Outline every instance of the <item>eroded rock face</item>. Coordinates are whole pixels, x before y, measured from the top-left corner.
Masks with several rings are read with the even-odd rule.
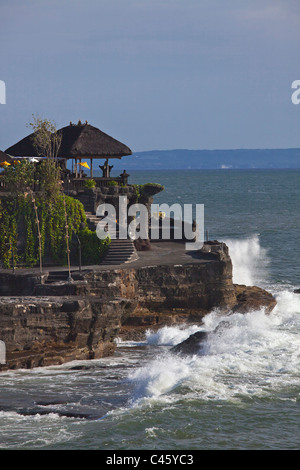
[[[236,296],[234,287],[232,283],[232,268],[230,259],[221,261],[217,260],[197,264],[181,265],[151,266],[133,269],[111,270],[104,273],[94,272],[87,275],[88,283],[92,292],[104,297],[112,295],[133,299],[137,302],[136,307],[124,322],[119,333],[123,339],[130,339],[137,338],[137,333],[143,334],[147,328],[155,328],[165,325],[186,322],[201,323],[203,317],[214,308],[227,311],[236,305]]]
[[[233,309],[234,312],[244,313],[264,308],[266,313],[270,313],[276,305],[276,301],[272,294],[259,287],[253,286],[238,285],[234,285],[235,290],[236,294],[237,302]]]
[[[0,370],[20,368],[27,368],[57,364],[79,359],[95,359],[113,354],[116,346],[114,340],[123,321],[134,307],[134,302],[126,299],[105,300],[97,299],[73,299],[60,297],[36,299],[35,297],[0,299],[0,311],[1,339],[6,345],[6,364],[1,366]]]
[[[194,262],[183,264],[170,263],[165,265],[132,267],[125,265],[117,269],[87,270],[73,282],[50,282],[33,273],[29,275],[0,273],[1,294],[0,301],[0,340],[5,342],[7,354],[7,364],[1,368],[19,368],[58,364],[77,359],[87,359],[103,357],[112,354],[116,348],[115,341],[117,335],[124,339],[140,339],[148,328],[153,329],[172,324],[187,323],[202,324],[203,317],[215,308],[224,313],[239,311],[244,312],[264,307],[268,313],[277,303],[269,293],[260,288],[232,285],[232,263],[225,246],[214,244],[195,256]],[[200,339],[201,333],[192,340],[191,345]]]

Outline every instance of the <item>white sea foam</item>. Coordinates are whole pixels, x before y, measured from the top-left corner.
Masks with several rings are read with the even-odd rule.
[[[228,316],[222,316],[216,310],[205,317],[202,329],[210,333],[205,348],[205,354],[182,357],[166,351],[144,366],[134,371],[129,378],[135,385],[133,403],[139,405],[150,400],[175,401],[182,398],[180,391],[183,386],[184,396],[205,400],[243,400],[254,396],[271,398],[275,396],[284,399],[294,400],[299,398],[300,321],[300,296],[290,291],[280,288],[278,292],[272,292],[276,297],[277,305],[271,314],[267,315],[261,310],[245,314],[234,313]],[[234,282],[251,285],[259,279],[266,281],[267,252],[259,245],[259,240],[256,236],[250,239],[235,241],[227,240],[231,253],[235,274]],[[153,333],[149,331],[147,335],[148,344],[159,345],[170,345],[178,344],[199,329],[196,325],[185,327],[165,327]],[[221,330],[216,334],[212,332],[224,319],[230,326]]]
[[[207,343],[206,354],[201,356],[181,357],[169,352],[159,356],[148,364],[134,371],[129,378],[136,384],[134,396],[135,403],[141,403],[141,399],[158,399],[167,395],[171,399],[176,399],[180,397],[180,386],[188,387],[195,397],[205,400],[209,399],[228,400],[244,398],[252,395],[263,396],[269,396],[287,388],[298,386],[299,377],[300,323],[300,305],[296,314],[283,309],[280,302],[276,313],[268,316],[262,311],[253,312],[246,314],[235,314],[225,319],[230,322],[229,328],[224,328],[220,334],[210,334]],[[213,313],[207,316],[206,324],[210,326],[217,324],[217,316]],[[290,310],[294,310],[298,300],[291,299],[294,307]],[[225,320],[219,317],[219,321]]]
[[[267,250],[260,245],[259,236],[254,234],[252,237],[245,239],[225,239],[224,241],[229,248],[229,254],[232,260],[233,268],[233,282],[239,284],[252,285],[256,285],[263,281],[265,281],[267,276],[267,268],[269,263]]]
[[[146,335],[147,344],[150,345],[168,346],[172,346],[178,344],[186,339],[192,334],[200,330],[199,326],[195,325],[190,326],[166,326],[154,332],[151,329],[147,330]]]

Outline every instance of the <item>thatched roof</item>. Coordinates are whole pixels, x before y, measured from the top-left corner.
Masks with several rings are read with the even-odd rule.
[[[58,157],[67,159],[74,158],[122,158],[120,157],[133,154],[129,147],[106,134],[97,128],[92,126],[87,123],[82,124],[79,120],[79,124],[71,124],[58,130],[62,137],[61,145],[58,153]],[[7,153],[16,156],[38,156],[38,155],[32,143],[32,138],[33,134],[31,134],[6,150]]]
[[[103,132],[97,128],[87,123],[83,124],[79,123],[77,124],[71,124],[57,131],[62,134],[62,140],[58,156],[64,158],[84,157],[93,158],[121,158],[122,156],[131,155],[132,153],[129,147]]]
[[[22,157],[37,157],[39,156],[33,145],[32,140],[34,133],[32,133],[24,138],[14,145],[4,151],[13,156]]]
[[[0,163],[2,163],[6,161],[6,162],[11,163],[13,160],[10,155],[8,155],[2,151],[0,149]]]

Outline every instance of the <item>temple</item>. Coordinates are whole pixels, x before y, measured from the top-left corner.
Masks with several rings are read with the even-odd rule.
[[[129,147],[86,122],[82,124],[80,120],[77,124],[70,123],[69,125],[54,132],[51,144],[56,150],[49,152],[48,148],[43,156],[42,146],[35,145],[35,133],[30,134],[0,154],[0,167],[4,168],[0,176],[0,198],[4,199],[15,195],[13,187],[5,177],[11,165],[14,167],[23,160],[30,161],[38,169],[40,163],[48,158],[54,158],[56,162],[61,168],[60,181],[62,192],[66,195],[79,201],[83,206],[86,222],[88,229],[94,232],[98,229],[108,233],[111,240],[105,260],[105,264],[120,264],[131,261],[137,257],[136,250],[137,242],[140,248],[149,247],[149,237],[150,229],[148,223],[146,240],[136,242],[127,232],[127,228],[135,217],[127,215],[126,227],[127,238],[123,239],[120,233],[123,226],[117,215],[113,221],[114,228],[109,227],[105,217],[105,212],[100,214],[98,208],[106,204],[113,206],[118,214],[120,213],[120,196],[125,197],[128,204],[127,208],[139,202],[146,206],[150,218],[153,196],[164,189],[162,185],[151,183],[147,183],[143,185],[128,184],[129,175],[125,170],[118,176],[112,176],[113,161],[131,155],[132,151]],[[38,194],[41,188],[41,184],[38,177],[34,181],[33,192]],[[26,188],[25,193],[29,193]]]
[[[61,138],[61,141],[57,155],[57,159],[62,169],[62,174],[65,191],[76,190],[85,186],[88,180],[92,180],[95,187],[104,187],[113,181],[118,185],[127,185],[129,176],[125,170],[119,176],[112,178],[111,173],[113,166],[109,164],[109,159],[120,159],[125,156],[132,155],[131,149],[127,146],[95,127],[90,125],[87,121],[83,124],[79,120],[77,124],[70,122],[69,126],[64,127],[56,131]],[[10,163],[15,159],[21,159],[25,158],[37,162],[44,158],[36,149],[33,144],[33,134],[30,134],[14,145],[8,148],[2,156],[0,154],[0,163],[5,164],[4,162]],[[102,171],[102,177],[94,176],[94,160],[105,160],[103,164],[98,166]]]

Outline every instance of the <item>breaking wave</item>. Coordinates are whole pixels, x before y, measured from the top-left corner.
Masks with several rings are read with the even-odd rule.
[[[200,328],[195,325],[165,327],[155,332],[147,331],[147,343],[158,348],[158,355],[147,364],[137,369],[128,378],[134,385],[132,404],[136,406],[146,402],[160,400],[175,401],[183,399],[241,401],[255,397],[295,400],[299,400],[300,303],[300,296],[291,291],[278,289],[278,292],[272,292],[278,302],[271,314],[266,315],[263,309],[245,314],[236,313],[224,316],[217,311],[212,312],[204,318],[204,325]],[[266,282],[268,261],[267,252],[260,246],[259,237],[243,240],[227,240],[233,263],[235,283],[251,285],[259,281]],[[190,356],[180,356],[170,352],[170,347],[181,342],[200,329],[209,333],[204,352]],[[215,329],[225,318],[229,326],[214,334]],[[161,345],[165,347],[160,351]]]
[[[224,241],[229,248],[229,254],[232,260],[233,268],[233,282],[237,284],[256,285],[266,281],[268,273],[267,269],[269,264],[268,253],[260,244],[259,235],[255,235],[250,238],[244,239],[225,239]]]

